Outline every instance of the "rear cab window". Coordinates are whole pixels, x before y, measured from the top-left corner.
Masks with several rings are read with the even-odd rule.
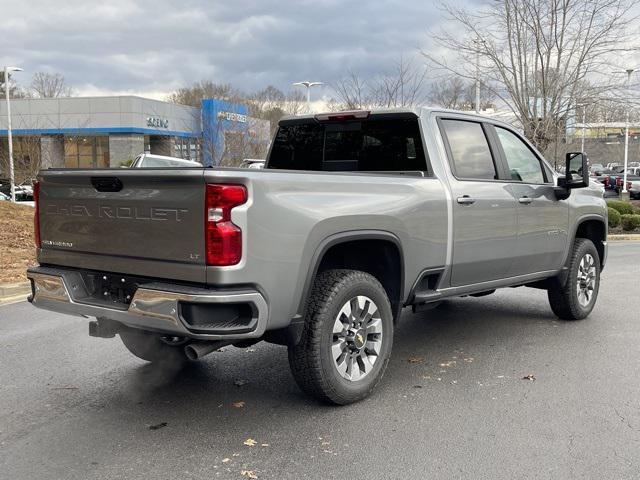
[[[428,165],[422,142],[418,118],[414,114],[386,115],[372,115],[368,118],[342,121],[319,121],[315,119],[296,119],[282,122],[276,134],[266,167],[272,169],[319,171],[368,172],[395,172],[412,171],[429,172]]]
[[[447,145],[454,175],[459,179],[486,180],[497,180],[499,177],[495,162],[488,141],[481,123],[473,121],[448,119],[441,119],[440,123]]]

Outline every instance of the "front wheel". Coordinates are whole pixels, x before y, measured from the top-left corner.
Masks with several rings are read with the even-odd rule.
[[[301,340],[298,344],[289,348],[289,362],[295,380],[304,392],[325,402],[344,405],[358,401],[368,396],[382,378],[391,353],[393,337],[393,318],[390,303],[385,290],[375,277],[365,272],[350,270],[329,270],[321,273],[316,277],[308,303],[304,327]]]
[[[553,311],[559,318],[567,320],[578,320],[586,318],[595,306],[600,284],[600,261],[598,252],[593,243],[587,239],[577,238],[574,243],[569,265],[567,280],[564,285],[554,284],[548,290],[548,297],[550,305]]]

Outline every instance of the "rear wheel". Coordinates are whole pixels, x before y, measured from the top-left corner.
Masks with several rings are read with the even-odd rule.
[[[579,238],[575,240],[571,254],[567,279],[564,285],[556,284],[548,289],[548,296],[551,308],[559,318],[567,320],[578,320],[586,318],[595,306],[600,284],[600,261],[598,252],[593,243],[587,239]]]
[[[348,404],[367,397],[383,376],[391,353],[393,334],[393,321],[391,307],[385,291],[376,278],[364,272],[351,270],[329,270],[317,275],[309,300],[303,333],[300,343],[289,348],[289,361],[294,378],[304,392],[323,401],[338,404]]]
[[[162,336],[162,335],[141,330],[131,329],[127,328],[118,332],[124,345],[134,356],[152,363],[182,364],[188,360],[184,352],[186,340],[181,337]]]

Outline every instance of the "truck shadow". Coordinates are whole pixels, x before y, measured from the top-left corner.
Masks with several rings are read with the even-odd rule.
[[[225,347],[224,352],[214,352],[198,362],[190,363],[181,369],[166,365],[143,364],[132,369],[122,383],[125,394],[120,400],[141,402],[159,405],[163,402],[184,402],[199,408],[216,408],[241,411],[255,401],[264,406],[312,407],[317,408],[320,404],[304,396],[297,387],[289,371],[286,348],[262,342],[250,348]],[[406,382],[406,375],[412,368],[407,362],[408,357],[419,356],[426,363],[436,362],[455,351],[471,352],[484,346],[507,345],[511,348],[530,337],[539,329],[560,325],[545,304],[505,299],[468,298],[448,301],[434,309],[414,314],[408,309],[404,311],[394,336],[394,348],[388,373],[382,385],[400,386]],[[245,402],[242,406],[234,407],[238,402]]]

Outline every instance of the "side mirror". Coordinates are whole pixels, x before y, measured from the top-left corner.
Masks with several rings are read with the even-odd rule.
[[[579,152],[566,153],[565,176],[558,178],[558,186],[554,188],[557,199],[562,200],[567,199],[570,195],[570,189],[583,188],[589,186],[589,175],[588,160],[586,154]]]
[[[566,169],[564,187],[569,189],[578,188],[583,188],[589,186],[589,177],[588,160],[586,154],[579,152],[574,153],[566,153]]]

